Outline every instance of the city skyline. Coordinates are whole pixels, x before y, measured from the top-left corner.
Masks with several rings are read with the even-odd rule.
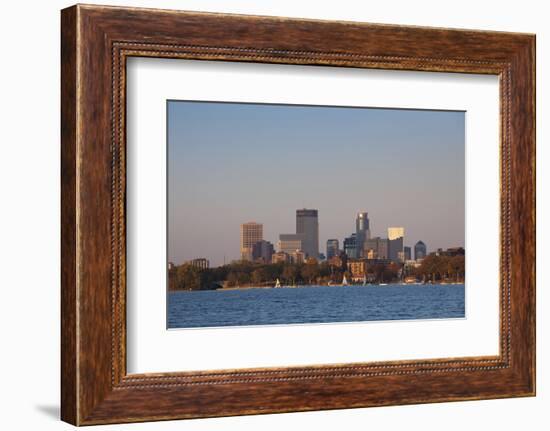
[[[355,231],[357,213],[368,212],[371,222],[367,228],[371,237],[385,237],[389,226],[405,226],[407,233],[404,245],[413,248],[419,239],[428,244],[430,250],[464,245],[464,112],[384,109],[190,102],[170,101],[168,107],[169,235],[168,260],[178,263],[206,256],[214,267],[240,258],[239,227],[250,220],[263,224],[263,239],[276,244],[280,234],[296,232],[295,209],[314,208],[318,210],[318,251],[324,254],[327,239],[338,239],[340,244]]]

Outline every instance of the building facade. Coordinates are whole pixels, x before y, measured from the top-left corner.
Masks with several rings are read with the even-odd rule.
[[[272,256],[272,263],[276,264],[277,263],[289,263],[290,261],[290,255],[284,252],[275,252]]]
[[[270,263],[272,259],[272,256],[274,252],[274,247],[272,243],[268,241],[262,240],[253,244],[252,249],[252,260],[257,261],[261,261],[265,263]]]
[[[208,269],[209,267],[209,260],[205,258],[197,258],[190,261],[189,260],[189,264],[193,267],[200,269]]]
[[[364,259],[350,259],[347,263],[347,270],[351,273],[352,281],[361,281],[366,278],[367,270],[367,261]]]
[[[388,259],[389,253],[389,241],[385,238],[376,237],[365,240],[363,247],[363,256],[369,259]]]
[[[411,247],[405,246],[404,249],[404,261],[407,261],[411,260]]]
[[[335,256],[339,256],[339,243],[338,239],[329,239],[327,240],[326,249],[326,259],[328,260]]]
[[[349,236],[349,237],[345,238],[343,244],[344,252],[347,256],[348,258],[353,259],[357,258],[358,257],[357,253],[357,249],[356,234],[354,233]]]
[[[296,210],[296,234],[300,234],[303,235],[303,240],[302,249],[308,257],[318,258],[319,250],[319,234],[318,209],[304,209],[306,208]]]
[[[258,242],[263,240],[263,225],[259,223],[253,222],[249,222],[247,223],[241,224],[240,231],[240,252],[242,260],[253,260],[252,255],[252,248],[254,244]]]
[[[301,250],[298,249],[290,253],[290,259],[292,263],[297,264],[301,264],[305,262],[306,258],[306,253]]]
[[[277,246],[277,251],[282,252],[289,254],[297,250],[303,250],[304,244],[304,236],[301,234],[279,234],[279,240]]]
[[[425,258],[427,254],[427,248],[424,242],[423,241],[419,241],[415,244],[414,249],[414,260],[417,260]]]
[[[389,259],[395,261],[404,261],[404,239],[405,231],[403,227],[389,227],[388,231],[389,251],[388,249]]]

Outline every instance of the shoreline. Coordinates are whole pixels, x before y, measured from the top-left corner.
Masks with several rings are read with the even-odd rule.
[[[373,284],[353,284],[343,285],[339,284],[327,285],[328,284],[320,285],[296,285],[282,286],[277,288],[274,286],[237,286],[214,289],[195,290],[175,289],[168,292],[183,292],[206,291],[232,291],[239,290],[262,289],[297,289],[301,288],[335,287],[345,288],[350,287],[379,287],[383,288],[387,286],[426,286],[424,287],[435,286],[460,285],[464,285],[464,282],[426,283],[395,283]]]

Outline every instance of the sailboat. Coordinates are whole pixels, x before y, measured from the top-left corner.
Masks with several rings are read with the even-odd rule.
[[[280,288],[281,287],[279,279],[277,277],[276,283],[274,287],[276,288]]]
[[[347,280],[345,274],[342,281],[342,286],[347,286],[349,284]]]
[[[367,283],[367,279],[366,275],[364,275],[363,280],[363,285],[364,287]]]

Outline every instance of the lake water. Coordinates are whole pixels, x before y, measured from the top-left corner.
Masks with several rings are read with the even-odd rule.
[[[264,289],[258,288],[235,290],[199,291],[181,291],[168,293],[168,328],[185,328],[282,324],[350,322],[389,320],[461,318],[465,317],[465,292],[464,285],[388,285],[384,286],[312,286],[296,288],[278,288]]]

